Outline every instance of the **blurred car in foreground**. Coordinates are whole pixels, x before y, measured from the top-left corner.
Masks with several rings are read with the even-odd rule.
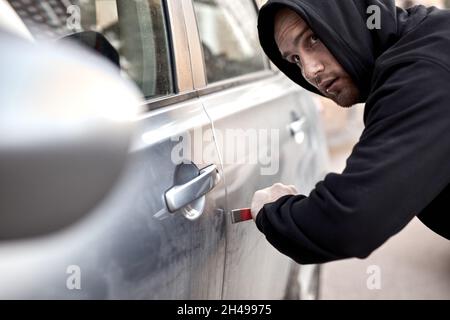
[[[74,165],[71,152],[64,157],[49,154],[50,167],[43,171],[40,167],[27,168],[34,178],[24,181],[32,184],[19,195],[26,204],[40,190],[54,196],[56,206],[52,211],[67,215],[76,206],[79,220],[72,224],[67,220],[50,228],[45,237],[45,228],[11,237],[0,234],[0,298],[125,299],[257,299],[316,298],[318,288],[318,266],[301,267],[272,248],[252,222],[231,223],[229,210],[249,206],[253,192],[277,182],[296,185],[300,192],[307,194],[327,172],[327,148],[317,109],[310,95],[272,67],[259,48],[256,30],[257,5],[251,0],[227,1],[203,0],[70,1],[56,0],[40,1],[0,0],[0,21],[9,21],[2,26],[33,42],[65,47],[68,42],[81,44],[85,53],[73,67],[98,63],[91,55],[95,52],[112,71],[105,75],[105,87],[91,86],[88,73],[74,79],[66,71],[66,79],[48,77],[60,64],[42,64],[40,59],[28,61],[30,82],[15,81],[9,92],[22,91],[11,105],[26,99],[46,98],[35,102],[51,105],[63,114],[98,106],[103,113],[114,112],[114,104],[130,104],[121,98],[120,90],[106,85],[120,74],[125,82],[132,81],[140,89],[142,112],[133,120],[134,128],[127,149],[127,163],[122,171],[123,157],[107,155],[117,146],[120,126],[107,135],[100,135],[95,147],[78,150],[75,155],[88,155],[76,170],[85,174],[52,181],[53,177],[63,177],[66,166]],[[100,191],[85,206],[86,215],[81,220],[79,203],[70,200],[92,194],[91,190],[101,171],[112,165],[118,161],[109,175],[110,188],[96,186]],[[32,214],[47,211],[38,201],[36,205],[24,207],[22,225],[34,224]],[[79,136],[95,140],[98,123],[92,122],[93,127],[80,127]],[[2,84],[10,82],[12,72],[1,78]],[[16,176],[11,170],[8,180],[13,181]],[[10,99],[7,91],[0,100]],[[64,131],[70,123],[60,123]],[[52,218],[42,221],[52,224]]]

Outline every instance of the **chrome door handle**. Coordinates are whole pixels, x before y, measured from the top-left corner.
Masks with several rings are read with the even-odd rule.
[[[303,131],[303,126],[305,122],[306,121],[304,117],[301,118],[289,124],[289,129],[291,133],[293,136],[298,133]]]
[[[216,165],[210,165],[199,171],[199,175],[185,184],[174,186],[165,193],[165,198],[167,206],[170,212],[174,212],[186,206],[190,203],[200,198],[214,188],[220,182],[220,175],[217,169]]]
[[[301,117],[301,118],[289,124],[289,130],[291,134],[295,139],[298,144],[301,144],[304,140],[305,138],[304,125],[306,121],[307,120],[303,117]]]

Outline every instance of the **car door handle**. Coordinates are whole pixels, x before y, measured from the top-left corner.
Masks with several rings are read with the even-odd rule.
[[[174,212],[184,207],[190,203],[198,199],[213,189],[220,181],[220,175],[215,164],[206,167],[199,171],[199,175],[185,184],[174,186],[165,193],[165,198],[167,206],[170,212]]]
[[[303,126],[306,120],[304,117],[301,117],[301,118],[289,124],[289,129],[291,133],[293,136],[298,133],[303,131]]]
[[[304,140],[305,138],[304,125],[306,121],[307,120],[303,117],[302,117],[297,120],[289,124],[289,130],[291,134],[295,139],[298,144],[301,144]]]

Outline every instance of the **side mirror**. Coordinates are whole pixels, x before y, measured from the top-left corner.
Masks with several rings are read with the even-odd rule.
[[[57,47],[36,45],[0,32],[0,71],[0,148],[0,240],[7,240],[38,236],[61,230],[84,217],[107,195],[117,181],[126,163],[133,123],[140,107],[140,95],[134,85],[122,79],[115,68],[99,57],[77,47],[59,43]]]

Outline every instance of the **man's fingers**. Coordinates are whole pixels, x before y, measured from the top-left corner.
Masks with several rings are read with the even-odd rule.
[[[264,204],[268,203],[273,202],[286,195],[298,194],[297,188],[293,185],[285,185],[281,183],[276,183],[271,186],[267,188],[256,191],[253,197],[251,205],[251,213],[254,219],[256,219],[256,216],[261,208],[262,208]]]
[[[269,192],[277,196],[278,197],[280,197],[287,194],[298,194],[298,192],[297,188],[293,185],[285,185],[281,183],[276,183],[269,188],[270,189]]]

